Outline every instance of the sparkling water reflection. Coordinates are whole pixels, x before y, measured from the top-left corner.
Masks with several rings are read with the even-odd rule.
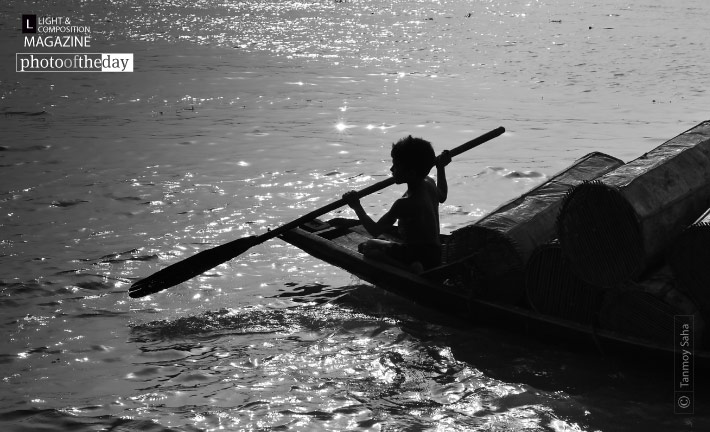
[[[473,426],[498,427],[501,420],[493,413],[510,411],[505,423],[509,425],[530,426],[539,425],[541,415],[550,415],[544,406],[518,406],[520,395],[530,390],[524,386],[506,384],[487,377],[481,372],[454,358],[450,348],[422,344],[421,338],[432,338],[441,328],[419,327],[417,339],[402,331],[401,326],[421,324],[403,322],[390,316],[375,317],[351,310],[351,306],[332,303],[275,310],[259,308],[238,311],[226,310],[165,322],[153,322],[133,328],[134,340],[143,345],[141,358],[142,366],[127,378],[138,382],[150,391],[132,400],[150,406],[184,407],[192,398],[209,398],[212,409],[200,414],[200,419],[188,418],[207,428],[225,427],[231,428],[254,423],[263,428],[287,426],[301,430],[320,428],[341,430],[393,424],[399,427],[426,427],[437,422],[445,429],[452,430]],[[187,345],[179,342],[187,338],[208,344]],[[264,343],[265,333],[274,337]]]

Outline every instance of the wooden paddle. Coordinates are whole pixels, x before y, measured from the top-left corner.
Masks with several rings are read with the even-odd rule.
[[[146,296],[163,290],[188,280],[240,255],[252,247],[262,243],[294,228],[345,205],[345,201],[341,198],[335,201],[283,225],[258,236],[251,236],[237,239],[216,247],[202,251],[194,255],[160,270],[152,275],[133,284],[129,290],[129,297],[136,298]],[[449,151],[450,156],[453,157],[488,141],[504,133],[506,129],[499,127]],[[356,192],[360,198],[376,192],[394,184],[394,179],[391,177]]]

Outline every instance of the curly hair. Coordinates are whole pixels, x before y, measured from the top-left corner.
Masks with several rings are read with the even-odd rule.
[[[413,170],[416,175],[422,178],[426,177],[435,163],[436,158],[434,150],[430,142],[420,138],[414,138],[410,135],[401,139],[392,145],[391,156],[394,162],[408,168]]]

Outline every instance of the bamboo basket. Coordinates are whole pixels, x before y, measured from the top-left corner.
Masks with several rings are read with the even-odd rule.
[[[668,257],[669,262],[676,277],[699,308],[706,318],[710,313],[710,210],[708,210],[692,225],[685,230],[678,238]]]
[[[672,348],[675,336],[674,320],[676,315],[693,315],[695,340],[699,344],[702,340],[705,328],[704,318],[693,301],[678,289],[677,282],[672,276],[670,269],[664,268],[640,282],[630,282],[608,291],[600,310],[599,317],[600,327],[663,344],[667,344]]]
[[[475,223],[453,232],[447,250],[447,261],[452,261],[464,257],[470,257],[479,273],[472,280],[476,281],[471,288],[475,297],[515,304],[522,303],[524,299],[524,271],[526,263],[535,248],[556,238],[555,222],[564,196],[571,187],[604,174],[624,164],[620,160],[602,153],[595,152],[582,157],[569,167],[553,176],[549,180],[517,198],[506,203]]]
[[[563,256],[559,243],[555,242],[540,246],[534,251],[526,266],[525,277],[526,294],[531,307],[536,311],[543,314],[558,317],[585,324],[594,324],[603,298],[603,290],[589,284],[575,276]]]
[[[604,287],[614,287],[623,282],[637,278],[645,271],[658,263],[675,238],[710,206],[710,121],[706,121],[666,142],[643,156],[602,176],[596,181],[583,183],[575,187],[564,201],[558,222],[559,239],[565,256],[578,276],[591,284]]]

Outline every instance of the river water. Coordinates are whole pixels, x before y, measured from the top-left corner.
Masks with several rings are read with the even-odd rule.
[[[389,174],[389,145],[409,133],[431,140],[439,152],[502,125],[506,134],[460,157],[448,167],[449,199],[440,209],[444,233],[473,222],[503,202],[535,186],[588,152],[601,151],[629,161],[708,117],[710,73],[710,3],[704,0],[549,0],[409,1],[117,0],[38,2],[9,0],[0,5],[1,64],[0,103],[0,326],[6,335],[1,352],[0,430],[7,431],[62,430],[82,431],[311,430],[659,431],[710,430],[710,414],[699,405],[694,416],[673,415],[672,365],[647,373],[525,335],[466,325],[384,293],[275,239],[197,278],[147,298],[128,299],[129,283],[201,250],[280,225]],[[70,17],[73,23],[91,26],[92,52],[135,54],[133,73],[15,73],[15,53],[26,52],[20,27],[21,14]],[[371,215],[382,214],[403,190],[394,187],[363,200]],[[345,208],[337,216],[354,215]]]

